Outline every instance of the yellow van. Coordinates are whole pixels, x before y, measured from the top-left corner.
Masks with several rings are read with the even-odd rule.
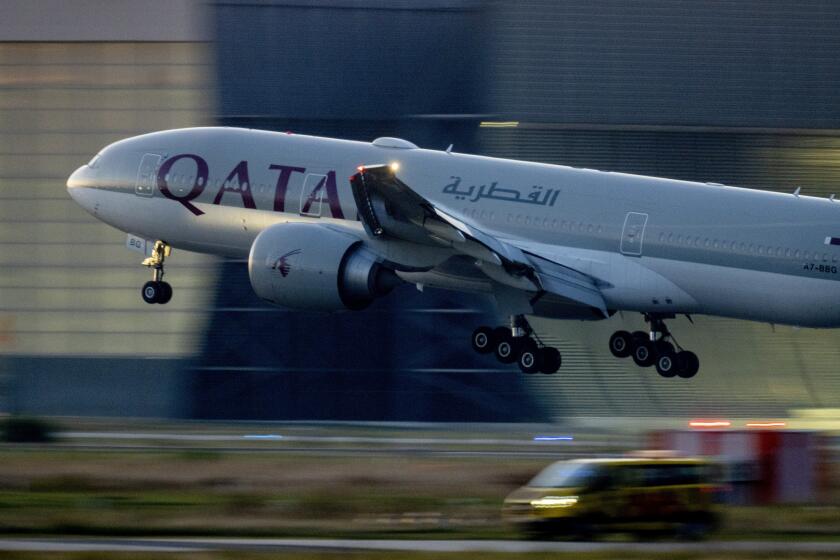
[[[652,531],[669,531],[686,538],[702,538],[717,527],[719,516],[717,503],[721,487],[716,483],[717,469],[713,463],[697,458],[619,458],[615,459],[583,459],[556,462],[545,468],[525,486],[518,489],[508,496],[504,503],[503,517],[530,535],[588,537],[600,531],[616,531],[640,533]]]

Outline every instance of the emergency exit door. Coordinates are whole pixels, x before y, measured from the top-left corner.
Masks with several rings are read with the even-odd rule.
[[[621,253],[630,256],[642,256],[644,235],[648,218],[648,214],[631,212],[626,215],[624,224],[620,246]]]
[[[301,193],[300,204],[300,214],[304,216],[317,217],[321,216],[323,200],[326,198],[326,175],[318,174],[309,174],[306,175]]]
[[[138,171],[135,189],[136,195],[149,197],[153,196],[156,183],[157,173],[162,157],[156,154],[145,154],[142,158]]]

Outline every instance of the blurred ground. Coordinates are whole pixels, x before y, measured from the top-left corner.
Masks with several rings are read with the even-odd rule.
[[[53,444],[0,445],[0,533],[7,535],[339,537],[362,538],[510,539],[520,537],[502,522],[499,513],[503,498],[551,461],[578,456],[615,455],[639,446],[639,437],[598,433],[564,435],[560,428],[547,426],[451,426],[445,430],[428,426],[390,425],[118,424],[64,422],[66,435]],[[840,540],[840,516],[836,463],[831,463],[833,484],[818,506],[788,506],[729,509],[719,539],[804,540]],[[627,540],[620,536],[604,536],[608,540]]]

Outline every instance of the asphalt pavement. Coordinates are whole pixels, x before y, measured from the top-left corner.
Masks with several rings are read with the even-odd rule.
[[[288,538],[273,539],[263,538],[118,538],[96,539],[54,538],[0,539],[0,551],[83,552],[173,552],[196,551],[387,551],[468,552],[498,552],[513,553],[536,552],[566,552],[571,553],[596,552],[677,553],[704,552],[726,553],[748,552],[772,555],[782,553],[840,553],[840,541],[826,542],[754,541],[658,542],[565,542],[482,540],[387,540]]]

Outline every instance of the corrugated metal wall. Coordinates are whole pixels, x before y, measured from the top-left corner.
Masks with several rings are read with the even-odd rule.
[[[837,3],[830,0],[776,0],[687,2],[668,0],[629,2],[621,0],[580,1],[527,0],[515,2],[492,2],[490,54],[492,79],[488,81],[490,105],[494,111],[527,121],[579,123],[805,128],[840,128],[840,107],[837,103],[840,69],[836,59],[840,48]]]
[[[115,43],[111,42],[29,43],[0,42],[0,299],[0,371],[16,378],[8,407],[22,412],[112,414],[127,395],[121,388],[144,382],[128,378],[138,370],[153,370],[145,380],[148,391],[134,391],[135,402],[122,404],[125,413],[158,415],[179,413],[170,391],[179,373],[171,360],[149,361],[144,358],[177,358],[193,355],[206,317],[208,288],[214,280],[212,261],[205,256],[176,252],[167,271],[177,294],[169,306],[152,308],[141,301],[139,290],[150,274],[139,264],[143,256],[125,250],[125,235],[90,216],[68,197],[65,184],[67,177],[108,143],[143,132],[205,123],[212,100],[206,45],[193,43]],[[63,406],[51,409],[47,403],[57,403],[64,394]],[[110,394],[114,399],[93,397]]]

